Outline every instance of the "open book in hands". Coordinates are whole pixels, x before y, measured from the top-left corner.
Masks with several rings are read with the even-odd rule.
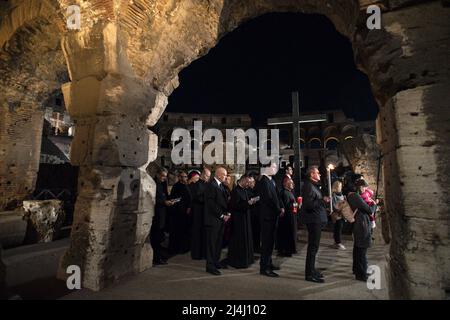
[[[256,202],[260,200],[260,197],[258,196],[256,197],[254,197],[249,200],[248,203],[251,205],[255,204]]]

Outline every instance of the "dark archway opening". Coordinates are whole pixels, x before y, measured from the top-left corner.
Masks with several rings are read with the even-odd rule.
[[[253,128],[268,128],[267,118],[289,116],[292,110],[291,91],[300,91],[300,114],[325,114],[327,121],[322,123],[306,123],[301,125],[304,138],[301,143],[304,170],[309,165],[324,166],[326,156],[334,154],[338,157],[336,140],[331,141],[325,146],[327,125],[340,123],[342,128],[350,122],[367,121],[374,121],[378,113],[378,107],[371,90],[367,76],[357,69],[354,60],[352,45],[349,39],[339,33],[329,19],[322,15],[293,13],[270,13],[248,21],[222,38],[218,44],[203,57],[193,62],[179,73],[180,85],[171,95],[164,115],[156,126],[156,133],[171,132],[168,128],[183,127],[191,131],[194,120],[203,120],[204,127],[221,128],[248,128],[251,124],[243,125],[249,116]],[[282,151],[282,165],[292,163],[293,159],[292,143],[283,143],[288,146]],[[292,126],[277,126],[283,134],[281,141],[292,142]],[[170,150],[159,149],[166,165]],[[280,170],[278,182],[281,186],[282,169]],[[231,116],[243,117],[234,121]],[[198,169],[198,166],[192,165],[190,169]],[[170,135],[161,138],[171,140]],[[288,138],[284,134],[287,128]],[[163,165],[160,160],[156,164]],[[189,169],[189,165],[182,169]]]
[[[265,125],[267,117],[277,114],[291,112],[291,91],[299,90],[301,111],[319,111],[339,109],[344,111],[346,116],[358,120],[375,120],[378,108],[371,91],[368,78],[355,67],[351,42],[346,37],[338,33],[330,20],[324,16],[292,13],[271,13],[251,20],[228,34],[205,56],[193,62],[179,74],[180,85],[169,98],[167,112],[192,112],[217,114],[228,113],[249,113],[253,121],[253,125]]]

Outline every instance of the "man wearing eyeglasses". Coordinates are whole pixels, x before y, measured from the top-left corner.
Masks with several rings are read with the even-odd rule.
[[[320,188],[320,173],[317,166],[311,166],[307,171],[307,180],[302,188],[303,204],[301,211],[300,218],[301,222],[306,225],[308,232],[308,243],[305,270],[305,277],[306,281],[318,283],[324,283],[323,275],[315,269],[315,262],[317,253],[319,249],[321,233],[322,228],[326,225],[327,219],[326,204],[330,201],[329,197],[323,197]]]

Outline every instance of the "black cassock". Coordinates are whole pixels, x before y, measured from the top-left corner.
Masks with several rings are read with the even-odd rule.
[[[231,193],[230,207],[231,211],[231,233],[228,252],[228,264],[236,268],[246,268],[254,263],[253,241],[251,225],[250,206],[248,203],[249,199],[246,190],[238,185]]]
[[[169,252],[172,254],[187,253],[190,249],[190,240],[191,218],[187,211],[191,206],[191,195],[188,186],[179,182],[177,182],[171,190],[170,199],[175,199],[180,198],[182,199],[170,208],[171,214],[169,244]]]
[[[251,220],[252,226],[251,224],[253,239],[253,246],[254,252],[260,253],[260,249],[261,245],[260,240],[260,218],[258,209],[257,205],[252,205],[250,208],[250,212]],[[249,198],[252,198],[256,196],[256,193],[254,189],[246,189]]]
[[[283,217],[279,217],[278,223],[277,238],[278,249],[280,253],[285,254],[293,254],[297,252],[296,245],[297,230],[298,217],[298,213],[293,214],[293,206],[296,201],[293,193],[287,189],[283,188],[280,194],[280,199],[282,203],[285,210],[285,213]]]
[[[206,258],[206,237],[204,223],[204,196],[205,188],[207,183],[200,179],[197,183],[190,185],[190,189],[192,198],[192,211],[191,246],[191,255],[192,259],[200,260]]]

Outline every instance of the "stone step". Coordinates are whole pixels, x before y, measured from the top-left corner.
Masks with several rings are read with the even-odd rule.
[[[21,245],[25,239],[27,228],[27,221],[23,219],[23,212],[19,211],[7,211],[3,212],[0,212],[0,243],[3,248],[9,248]]]
[[[69,238],[63,239],[48,243],[42,243],[30,245],[4,250],[2,258],[4,263],[6,266],[6,282],[8,287],[16,286],[41,279],[55,278],[60,259],[69,246],[70,242]]]

